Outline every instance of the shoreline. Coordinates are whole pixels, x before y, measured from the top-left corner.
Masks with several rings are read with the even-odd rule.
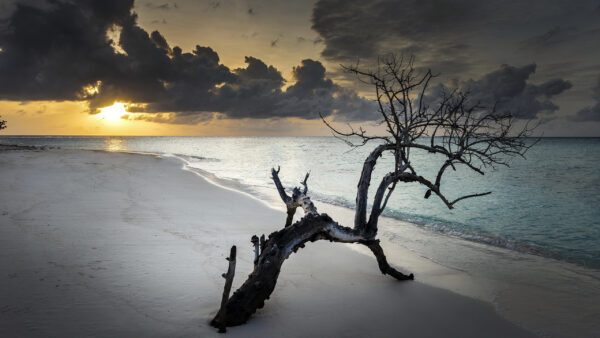
[[[529,233],[530,236],[516,237],[514,232],[493,230],[499,228],[491,219],[487,226],[482,227],[477,224],[485,224],[485,220],[473,224],[452,220],[452,212],[447,213],[449,218],[424,216],[427,212],[422,210],[423,214],[413,213],[406,213],[390,207],[383,215],[402,223],[407,222],[435,233],[442,234],[471,242],[480,243],[523,253],[536,255],[561,261],[600,273],[600,262],[595,258],[598,254],[590,248],[594,248],[598,245],[592,242],[583,249],[575,247],[575,251],[581,249],[575,256],[570,251],[569,242],[536,242],[536,232]],[[184,155],[191,152],[178,153],[174,148],[150,146],[141,147],[124,143],[122,138],[138,139],[142,141],[143,137],[117,137],[116,142],[112,138],[109,143],[100,144],[92,142],[83,146],[67,146],[63,149],[76,149],[118,151],[176,157],[188,164],[193,169],[200,168],[201,174],[225,189],[231,188],[241,191],[268,203],[270,207],[279,207],[278,197],[273,201],[273,195],[268,176],[268,170],[270,164],[266,164],[265,169],[248,176],[234,170],[233,175],[208,162],[219,162],[223,160],[220,156],[206,157],[194,155]],[[346,197],[331,196],[331,192],[323,194],[319,193],[320,190],[314,189],[312,196],[313,200],[352,209],[353,203],[346,199],[352,197],[352,192],[344,191]],[[27,142],[23,144],[49,146],[62,145],[62,142],[41,143],[37,142]],[[507,219],[500,227],[511,228],[510,223]],[[19,137],[9,136],[3,141],[19,140]],[[595,237],[593,232],[582,233],[588,238]],[[96,137],[87,137],[81,136],[82,140],[94,139]],[[525,224],[521,224],[521,228],[532,228]],[[263,181],[257,184],[256,177]],[[20,138],[28,139],[27,135]],[[546,228],[549,234],[551,228]],[[504,199],[510,199],[509,195]],[[569,233],[567,231],[557,233]],[[536,227],[540,224],[534,223]]]
[[[455,229],[441,225],[437,226],[430,226],[420,221],[384,213],[381,217],[400,223],[409,224],[437,235],[447,236],[455,239],[516,252],[520,254],[538,256],[562,264],[566,264],[590,271],[592,275],[597,274],[600,281],[600,268],[586,265],[563,257],[558,253],[542,247],[524,242],[520,242],[502,237],[489,234]],[[182,169],[196,173],[204,179],[221,188],[238,192],[263,203],[270,208],[277,210],[281,210],[278,194],[273,194],[271,187],[255,186],[254,188],[263,189],[262,193],[246,184],[230,178],[222,178],[204,169],[192,166],[189,158],[204,160],[214,160],[209,158],[200,158],[195,156],[167,153],[138,151],[132,150],[86,149],[78,149],[88,151],[99,151],[112,153],[116,152],[121,153],[145,155],[174,158],[183,163]],[[0,151],[30,150],[41,151],[62,148],[57,146],[33,146],[14,144],[0,144]],[[340,208],[352,211],[352,206],[312,197],[313,201],[329,207]],[[269,190],[272,194],[265,194],[263,190]],[[72,136],[76,137],[87,138],[87,136]],[[499,241],[504,244],[495,244]],[[20,135],[22,137],[30,137]]]
[[[554,318],[554,327],[549,327],[551,323],[548,318],[540,318],[539,309],[536,314],[532,309],[540,305],[531,302],[522,289],[515,292],[509,283],[499,281],[484,275],[478,275],[473,271],[442,262],[437,262],[405,243],[417,234],[417,242],[425,238],[432,243],[438,243],[438,246],[447,246],[449,242],[456,247],[467,246],[467,250],[474,250],[477,257],[482,251],[492,251],[494,255],[507,255],[517,261],[523,260],[522,254],[530,266],[540,264],[540,259],[554,261],[552,265],[559,263],[570,265],[572,264],[564,262],[504,249],[432,232],[416,225],[406,223],[402,228],[409,231],[402,235],[401,242],[385,233],[393,223],[398,223],[397,219],[386,218],[382,223],[380,237],[388,258],[393,265],[400,266],[406,271],[413,272],[419,282],[492,304],[497,313],[517,324],[530,329],[542,335],[559,336],[567,336],[574,332],[581,332],[580,336],[586,336],[585,332],[592,333],[595,329],[593,325],[582,331],[577,329],[582,325],[576,320],[582,313],[574,311],[566,317],[573,317],[575,321],[564,318],[560,322],[560,316]],[[222,179],[215,177],[213,181],[195,168],[187,168],[184,160],[175,156],[168,156],[160,154],[98,150],[90,151],[109,155],[114,154],[134,155],[164,159],[180,164],[179,168],[181,172],[191,172],[202,180],[213,186],[256,201],[272,210],[283,210],[283,206],[277,207],[247,192],[220,184]],[[317,202],[319,209],[326,212],[339,222],[344,224],[351,220],[351,214],[345,208]],[[565,277],[572,282],[581,272],[579,266],[574,265],[575,269]],[[553,303],[547,311],[556,312],[565,302],[573,305],[573,300],[563,299],[559,306]],[[369,259],[370,254],[357,247],[345,245],[354,251],[360,252],[365,259]],[[91,152],[88,150],[59,150],[50,152]],[[548,274],[557,273],[551,266],[546,268]],[[545,299],[543,293],[535,295],[539,301]],[[554,287],[552,291],[559,292],[569,291]],[[590,314],[599,313],[597,309],[589,308]],[[598,280],[593,273],[586,277]],[[595,293],[590,300],[598,299]],[[557,270],[567,269],[560,265]],[[473,259],[470,253],[466,258]]]
[[[535,291],[539,287],[555,291],[569,293],[581,289],[580,299],[587,297],[600,302],[600,285],[600,270],[534,252],[526,252],[512,248],[474,240],[429,228],[416,223],[385,215],[381,219],[379,237],[391,262],[402,262],[411,272],[423,265],[427,266],[426,280],[415,274],[417,279],[425,284],[492,304],[498,314],[523,327],[531,329],[543,336],[569,336],[573,331],[577,332],[577,323],[571,328],[564,327],[578,319],[579,314],[576,310],[569,315],[570,320],[557,321],[554,328],[548,330],[544,319],[537,318],[540,302],[550,298],[551,308],[546,310],[561,312],[570,308],[573,303],[570,299],[558,299],[550,293],[546,294]],[[505,267],[502,276],[477,275],[477,270],[472,268],[437,260],[417,249],[410,248],[390,238],[398,236],[398,233],[389,234],[390,229],[403,225],[411,229],[410,234],[420,233],[420,238],[436,238],[438,243],[451,242],[454,247],[464,247],[475,252],[475,257],[482,252],[488,252],[492,258],[507,257],[509,261],[526,263],[534,272],[538,266],[543,267],[540,276],[530,275],[512,279],[508,271],[509,267]],[[190,162],[178,155],[168,154],[183,163],[183,169],[194,172],[208,182],[222,188],[232,190],[255,199],[276,210],[284,210],[275,192],[270,196],[257,194],[244,190],[245,184],[219,177],[205,170],[190,166]],[[344,224],[352,224],[353,211],[347,207],[314,200],[319,210],[324,210],[337,221]],[[577,286],[563,285],[563,289],[552,284],[558,280],[551,277],[557,273]],[[588,300],[590,313],[600,314],[600,305]],[[367,256],[371,256],[370,252],[359,246],[348,246],[353,250]],[[533,284],[533,287],[515,287],[516,283]],[[404,235],[402,240],[408,240],[412,235]],[[302,213],[297,213],[294,220],[300,219]],[[594,288],[592,293],[584,292]],[[579,284],[587,285],[582,289]],[[536,296],[531,297],[532,291]],[[594,325],[600,329],[600,325]]]
[[[253,265],[249,236],[276,230],[285,215],[239,193],[219,188],[183,169],[174,159],[119,153],[71,150],[1,152],[0,156],[2,200],[0,262],[7,274],[0,279],[3,304],[0,314],[2,336],[96,335],[125,336],[219,336],[207,323],[217,310],[223,283],[220,275],[225,269],[224,257],[232,244],[238,245],[240,251],[234,289],[241,284]],[[450,335],[468,337],[487,332],[489,336],[532,336],[528,332],[500,317],[489,304],[418,282],[400,283],[380,274],[374,258],[356,253],[345,245],[335,245],[322,241],[311,244],[291,257],[284,265],[276,289],[264,308],[258,311],[246,325],[228,329],[231,336],[283,336],[300,337],[317,333],[328,336],[394,336],[401,332],[413,336]],[[394,265],[406,270],[402,261],[395,261]]]
[[[583,264],[563,258],[557,253],[541,247],[523,242],[519,242],[501,237],[484,233],[470,232],[463,230],[458,230],[441,226],[430,226],[412,219],[405,219],[401,217],[387,214],[384,212],[381,217],[387,219],[389,223],[396,222],[410,225],[429,232],[434,235],[440,235],[450,237],[454,239],[514,252],[525,255],[531,255],[554,261],[558,263],[572,265],[579,268],[589,270],[594,273],[597,273],[600,279],[600,268],[587,266]],[[189,161],[177,154],[169,154],[133,152],[134,153],[173,157],[179,159],[184,165],[184,170],[188,170],[194,172],[211,183],[219,187],[239,192],[252,198],[259,200],[269,207],[277,210],[281,210],[278,198],[280,197],[274,193],[269,196],[263,191],[262,193],[243,183],[226,178],[221,178],[214,174],[203,169],[191,166]],[[349,205],[337,203],[317,198],[310,198],[315,202],[327,207],[340,208],[353,212],[353,208]],[[262,190],[266,190],[270,188],[260,186],[255,186]],[[504,244],[497,244],[493,241],[499,241]],[[483,237],[489,240],[480,239],[478,239]]]

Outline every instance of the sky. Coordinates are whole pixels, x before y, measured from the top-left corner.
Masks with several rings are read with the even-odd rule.
[[[319,117],[320,113],[337,126],[362,125],[373,133],[381,133],[372,89],[342,70],[341,65],[356,64],[372,70],[378,57],[392,53],[414,57],[417,70],[431,69],[439,74],[430,88],[460,88],[482,102],[493,102],[515,114],[521,122],[540,122],[537,132],[546,136],[600,136],[600,5],[599,1],[531,0],[527,1],[425,0],[325,0],[311,1],[239,0],[175,1],[137,0],[0,0],[0,114],[9,127],[2,134],[93,135],[327,135],[331,134]]]

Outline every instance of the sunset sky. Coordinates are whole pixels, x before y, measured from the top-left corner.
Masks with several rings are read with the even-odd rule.
[[[318,118],[320,113],[339,124],[360,124],[377,131],[372,91],[341,70],[340,64],[360,63],[369,68],[378,56],[391,52],[414,56],[418,68],[430,68],[441,75],[436,79],[445,86],[469,90],[477,100],[498,102],[525,121],[542,121],[539,131],[546,136],[600,136],[600,3],[596,1],[535,0],[529,1],[424,0],[420,1],[381,0],[369,1],[350,0],[290,1],[260,0],[253,1],[215,0],[202,1],[98,0],[0,0],[0,116],[9,123],[3,134],[93,135],[326,135],[330,133]]]

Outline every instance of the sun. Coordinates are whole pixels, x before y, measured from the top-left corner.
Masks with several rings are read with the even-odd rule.
[[[100,113],[96,115],[99,118],[111,121],[115,121],[120,120],[122,116],[126,115],[127,112],[125,108],[125,103],[115,102],[113,105],[106,107],[100,109]]]

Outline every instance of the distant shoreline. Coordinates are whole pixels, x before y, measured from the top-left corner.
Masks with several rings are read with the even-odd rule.
[[[173,136],[167,135],[59,135],[33,134],[29,135],[25,134],[7,134],[3,132],[0,136],[0,140],[4,137],[11,137],[15,138],[24,137],[79,137],[84,138],[91,137],[125,137],[129,138],[142,137],[203,137],[212,138],[223,137],[227,138],[242,137],[267,137],[278,138],[282,137],[295,138],[303,137],[326,138],[332,138],[335,136],[327,135],[308,135],[304,136],[268,135],[263,135],[259,136],[253,135],[239,135],[233,136],[229,135],[221,136],[189,135],[177,135]],[[541,136],[537,137],[528,137],[525,139],[577,139],[581,138],[588,139],[600,138],[600,136]]]
[[[17,151],[36,150],[40,151],[43,150],[54,149],[58,149],[58,147],[44,146],[31,146],[15,144],[0,144],[0,152],[3,151]]]

